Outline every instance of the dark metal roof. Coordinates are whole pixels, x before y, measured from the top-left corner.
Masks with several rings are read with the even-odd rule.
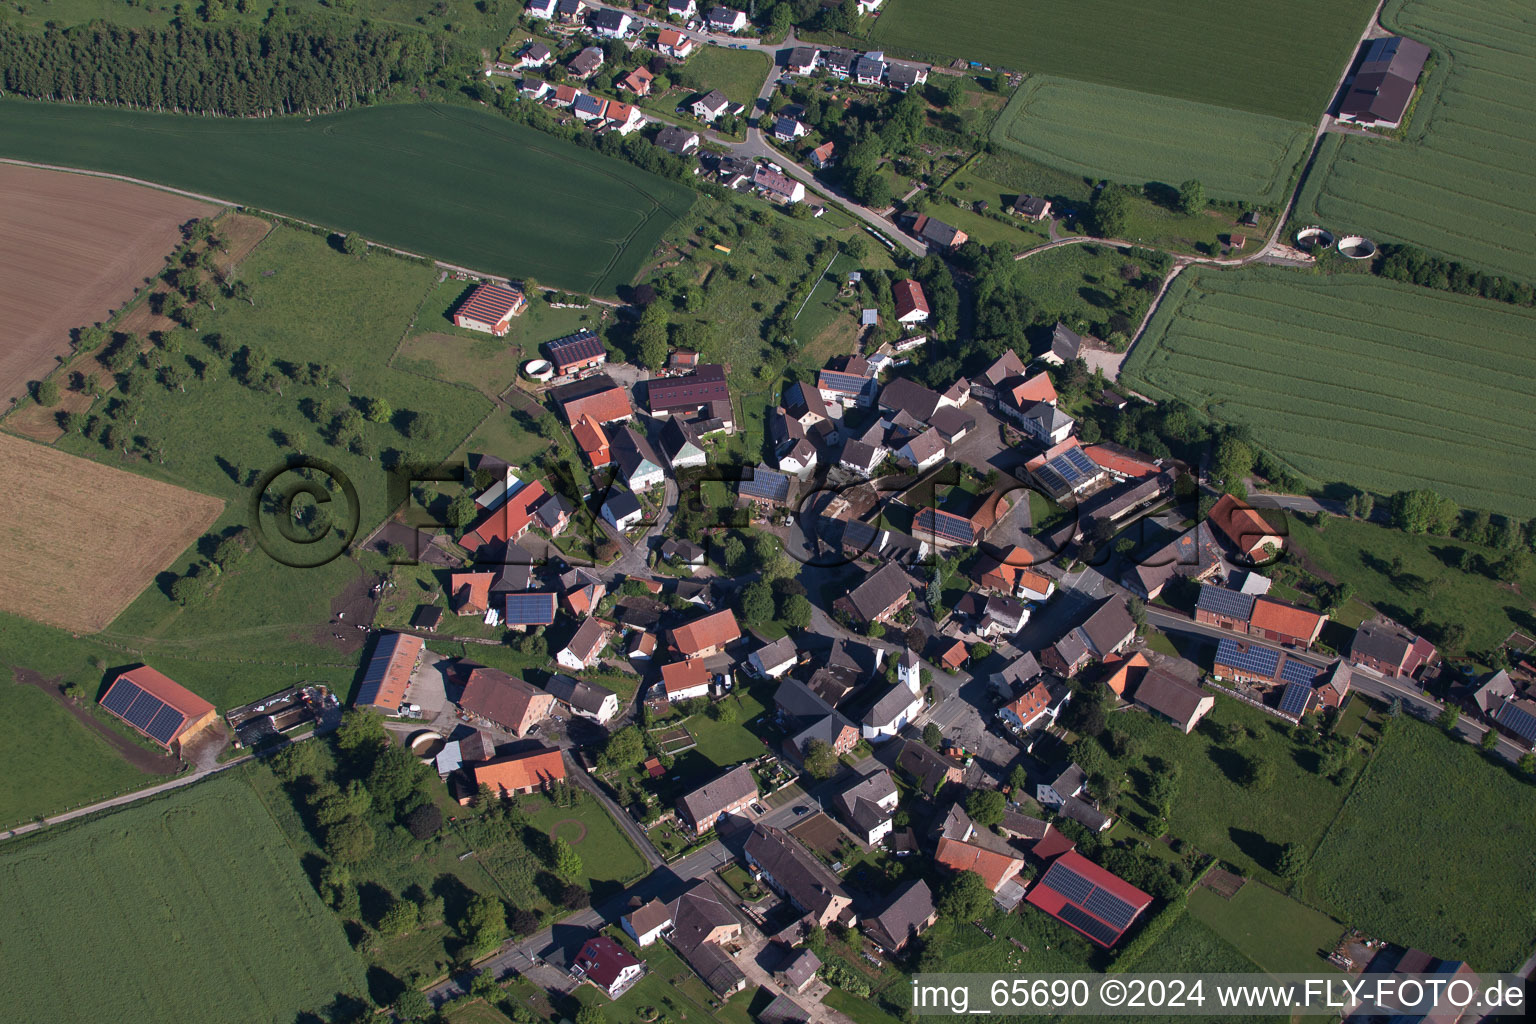
[[[1255,596],[1215,585],[1206,584],[1201,586],[1196,606],[1197,610],[1244,621],[1250,618]]]

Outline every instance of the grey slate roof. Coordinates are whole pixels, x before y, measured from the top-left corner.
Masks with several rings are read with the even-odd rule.
[[[886,563],[868,577],[848,595],[849,600],[855,610],[864,621],[871,621],[888,609],[902,597],[914,590],[915,584],[901,567],[893,563]]]
[[[697,822],[705,819],[747,796],[756,796],[759,792],[749,765],[741,764],[681,798],[678,802],[690,819]]]
[[[910,883],[899,892],[882,911],[865,921],[866,926],[876,940],[888,949],[900,948],[919,933],[935,912],[932,892],[924,881],[920,879]]]
[[[1063,360],[1069,362],[1079,357],[1083,341],[1082,337],[1062,323],[1058,321],[1053,330],[1051,349],[1053,353]]]
[[[564,674],[556,674],[545,684],[545,690],[557,699],[576,709],[594,714],[598,713],[607,697],[615,695],[613,691],[594,683],[583,680],[579,680]]]

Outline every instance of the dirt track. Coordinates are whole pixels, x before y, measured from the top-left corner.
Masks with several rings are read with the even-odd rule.
[[[104,321],[110,312],[125,305],[164,264],[164,257],[179,243],[182,223],[213,214],[217,208],[198,201],[113,180],[0,164],[0,409],[25,394],[28,382],[49,373],[70,350],[70,330]]]
[[[49,679],[32,670],[12,667],[16,683],[34,686],[40,689],[72,715],[80,723],[98,735],[126,761],[146,774],[166,776],[178,774],[183,763],[175,756],[150,750],[119,734],[98,720],[87,709],[62,695],[60,679]]]

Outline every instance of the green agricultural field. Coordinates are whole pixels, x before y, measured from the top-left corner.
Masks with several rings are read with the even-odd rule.
[[[1188,897],[1188,912],[1253,960],[1262,969],[1273,974],[1294,973],[1333,973],[1336,969],[1324,959],[1326,952],[1332,950],[1345,930],[1343,925],[1261,883],[1250,881],[1229,901],[1207,888],[1197,885]]]
[[[1055,248],[1031,256],[1016,265],[1016,272],[1031,300],[1038,305],[1047,321],[1061,320],[1078,331],[1087,331],[1104,338],[1117,331],[1129,338],[1144,316],[1161,277],[1125,253],[1108,246],[1086,243]],[[1141,273],[1130,282],[1121,276],[1122,268],[1135,265]],[[1142,286],[1143,280],[1152,284],[1151,290]]]
[[[1386,26],[1431,45],[1435,67],[1428,73],[1405,139],[1330,138],[1317,163],[1319,181],[1296,216],[1314,216],[1337,233],[1361,232],[1379,241],[1409,242],[1482,268],[1528,280],[1536,276],[1536,254],[1527,242],[1536,232],[1536,120],[1524,114],[1536,106],[1536,80],[1528,70],[1536,56],[1536,27],[1523,7],[1498,0],[1389,0],[1381,19]]]
[[[878,20],[872,39],[885,48],[933,58],[960,58],[1027,72],[1057,75],[1205,103],[1213,103],[1313,124],[1327,105],[1373,7],[1371,0],[1296,0],[1283,4],[1187,0],[1038,0],[1023,11],[1014,0],[893,0]]]
[[[350,947],[340,923],[319,901],[298,858],[247,783],[241,768],[178,792],[77,825],[56,827],[33,839],[13,840],[0,851],[0,878],[7,895],[0,908],[5,933],[26,938],[11,945],[0,973],[7,996],[7,1018],[19,1022],[107,1019],[123,1022],[287,1020],[328,1007],[340,994],[357,1001],[367,993],[362,963]],[[81,938],[88,934],[95,954],[83,962]]]
[[[1025,80],[993,127],[992,141],[1029,159],[1082,176],[1102,177],[1139,187],[1150,180],[1174,187],[1191,177],[1201,180],[1211,198],[1281,204],[1311,140],[1311,131],[1291,120],[1157,94],[1048,76],[1036,76]]]
[[[752,105],[770,70],[770,64],[766,54],[753,50],[734,50],[727,47],[705,46],[684,64],[687,72],[697,76],[706,90],[718,89],[733,103],[746,106],[750,115]]]
[[[12,782],[0,796],[0,828],[20,824],[36,816],[56,814],[68,808],[108,798],[166,779],[144,774],[119,756],[98,733],[80,722],[39,687],[13,682],[9,669],[0,669],[0,750],[9,752],[0,764]]]
[[[1514,589],[1482,573],[1461,571],[1460,561],[1467,550],[1483,563],[1497,563],[1505,553],[1452,538],[1409,535],[1399,530],[1350,519],[1329,519],[1321,530],[1293,518],[1287,523],[1290,543],[1323,573],[1354,588],[1355,596],[1400,621],[1418,621],[1416,610],[1421,609],[1423,621],[1439,625],[1462,624],[1467,630],[1466,648],[1478,652],[1493,650],[1511,631],[1532,629],[1532,603],[1528,595],[1536,594],[1536,567],[1529,567]]]
[[[1536,919],[1530,912],[1531,879],[1536,876],[1536,850],[1529,841],[1530,823],[1536,815],[1536,787],[1514,776],[1502,762],[1491,762],[1473,746],[1449,737],[1434,726],[1402,716],[1388,729],[1379,753],[1313,857],[1307,885],[1322,908],[1370,935],[1429,950],[1441,957],[1465,960],[1481,971],[1511,971],[1524,960],[1536,941]]]
[[[1342,481],[1386,495],[1404,488],[1431,487],[1465,505],[1528,517],[1536,513],[1536,495],[1529,483],[1536,466],[1536,438],[1510,426],[1536,418],[1536,355],[1529,346],[1536,324],[1532,311],[1359,275],[1314,276],[1269,267],[1229,272],[1188,271],[1175,282],[1123,372],[1131,383],[1153,397],[1182,397],[1220,421],[1248,423],[1260,442],[1319,482]]]
[[[0,155],[123,174],[285,214],[467,267],[576,290],[609,294],[635,277],[661,234],[689,209],[694,195],[691,189],[487,113],[437,104],[385,105],[314,118],[293,117],[251,120],[188,117],[7,100],[0,104]]]

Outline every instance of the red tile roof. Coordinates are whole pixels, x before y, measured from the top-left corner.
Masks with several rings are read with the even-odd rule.
[[[1058,400],[1058,395],[1048,374],[1041,372],[1033,377],[1012,383],[1010,394],[1016,406],[1025,409],[1032,403],[1043,401],[1055,404]]]
[[[1285,539],[1251,507],[1239,501],[1230,494],[1224,494],[1212,508],[1209,515],[1209,522],[1243,553],[1250,554],[1260,549],[1266,542],[1275,543],[1277,547],[1283,547]]]
[[[1312,611],[1259,596],[1255,601],[1249,622],[1253,628],[1304,639],[1310,642],[1317,634],[1326,617]]]
[[[1043,682],[1037,682],[1034,686],[1017,698],[1007,706],[1020,720],[1026,726],[1046,707],[1050,699],[1048,690]]]
[[[686,40],[690,38],[678,30],[668,28],[660,31],[658,35],[658,46],[677,47]]]
[[[686,658],[708,648],[721,646],[737,639],[742,635],[732,612],[726,609],[674,628],[671,635],[673,644]]]
[[[962,841],[941,837],[935,853],[935,861],[957,871],[967,870],[977,872],[989,890],[995,892],[1008,879],[1015,876],[1022,867],[1022,858],[1014,858]]]
[[[533,788],[564,780],[567,775],[560,750],[547,750],[503,756],[475,765],[471,769],[476,785],[488,785],[493,792],[512,792]]]
[[[900,319],[913,312],[920,312],[926,316],[931,312],[921,285],[916,280],[906,279],[891,285],[897,319]]]
[[[1148,477],[1160,471],[1155,465],[1116,452],[1104,445],[1093,445],[1083,447],[1083,452],[1097,465],[1109,472],[1132,478]]]
[[[575,962],[583,968],[586,977],[606,990],[611,988],[626,967],[639,965],[639,961],[629,954],[613,939],[600,935],[589,939],[577,954]]]
[[[461,614],[482,614],[489,609],[489,599],[490,587],[495,578],[495,574],[490,572],[451,573],[449,593],[454,610]]]
[[[605,465],[611,462],[611,452],[608,438],[601,426],[592,416],[583,414],[572,427],[573,434],[579,446],[595,467]]]
[[[622,388],[613,387],[564,402],[563,411],[568,422],[574,423],[584,416],[589,416],[600,424],[624,419],[633,415],[634,410],[627,394]]]
[[[944,666],[957,668],[963,664],[967,656],[967,650],[964,643],[957,640],[954,645],[941,654],[940,661]]]
[[[708,684],[710,675],[703,661],[698,659],[687,659],[663,666],[661,671],[665,692],[669,695]]]
[[[531,522],[533,515],[533,508],[546,493],[540,481],[531,481],[520,488],[502,505],[488,513],[459,540],[460,546],[472,553],[485,544],[492,542],[503,542],[520,535]]]
[[[1139,913],[1151,903],[1151,896],[1126,882],[1074,851],[1061,854],[1052,864],[1052,868],[1065,868],[1090,883],[1089,892],[1099,889],[1126,902]],[[1068,900],[1064,894],[1045,884],[1044,875],[1026,897],[1028,902],[1071,926],[1071,922],[1060,915],[1065,906],[1075,906],[1082,912],[1094,916],[1091,911],[1072,900]],[[1107,921],[1099,919],[1114,935],[1107,943],[1089,934],[1090,939],[1107,948],[1114,945],[1126,928],[1119,928]],[[1088,893],[1083,893],[1081,898],[1088,899]]]

